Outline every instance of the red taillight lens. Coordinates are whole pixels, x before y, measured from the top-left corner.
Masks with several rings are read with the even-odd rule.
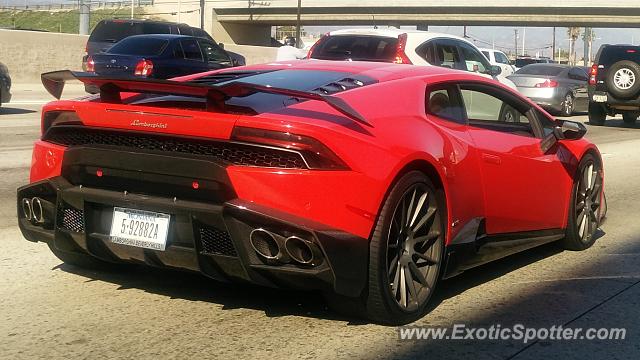
[[[154,66],[152,61],[144,59],[140,61],[139,61],[136,66],[135,68],[134,75],[139,76],[143,76],[147,77],[152,75]]]
[[[260,144],[295,151],[301,154],[310,169],[333,170],[346,170],[350,168],[334,153],[327,147],[316,139],[310,137],[283,132],[243,127],[234,127],[231,137],[232,140],[247,143]]]
[[[554,80],[545,80],[544,82],[535,84],[534,87],[539,88],[554,88],[558,86],[558,82]]]
[[[89,72],[95,72],[95,63],[94,59],[90,56],[87,57],[86,67],[86,71]]]
[[[405,50],[406,48],[407,39],[407,35],[405,32],[404,34],[400,34],[398,37],[398,41],[396,50],[396,54],[393,61],[394,63],[403,64],[412,64],[412,63],[406,54]]]
[[[306,57],[306,59],[311,59],[313,53],[317,47],[329,38],[330,33],[326,33],[317,41],[314,44],[310,49]]]
[[[598,70],[598,66],[597,64],[593,64],[591,68],[589,79],[589,84],[592,85],[596,85],[597,82],[596,77],[597,79]]]
[[[48,129],[53,126],[56,125],[83,124],[75,111],[55,111],[50,111],[43,113],[42,118],[42,134],[45,134]]]

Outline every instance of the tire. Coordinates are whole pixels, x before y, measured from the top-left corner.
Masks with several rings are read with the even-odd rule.
[[[132,266],[131,264],[106,262],[86,254],[84,254],[77,252],[70,252],[57,249],[54,245],[48,244],[50,250],[58,259],[69,265],[91,270],[117,270]]]
[[[607,112],[604,105],[597,103],[589,102],[588,108],[588,112],[589,124],[597,126],[603,125],[605,121],[607,116]]]
[[[577,172],[574,177],[574,183],[572,189],[571,202],[568,217],[566,235],[562,242],[564,248],[570,250],[578,251],[587,249],[593,245],[596,239],[594,235],[599,226],[601,207],[603,185],[602,172],[602,166],[595,156],[587,153],[580,162]]]
[[[421,318],[425,313],[427,305],[439,278],[444,251],[446,212],[443,192],[436,189],[428,177],[421,172],[411,171],[400,178],[393,187],[385,201],[370,242],[369,277],[368,290],[362,298],[363,312],[368,319],[382,324],[405,324]]]
[[[623,115],[623,122],[628,125],[634,125],[638,117],[638,113],[636,112],[625,112],[621,115]]]
[[[626,60],[615,62],[609,69],[605,81],[608,91],[616,97],[620,99],[629,99],[635,97],[640,91],[640,65],[632,61]]]
[[[571,93],[567,93],[564,98],[563,102],[562,103],[561,115],[564,116],[571,116],[573,115],[574,107],[574,98],[572,94]]]

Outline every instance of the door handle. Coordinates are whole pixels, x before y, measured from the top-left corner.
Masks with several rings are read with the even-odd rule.
[[[487,163],[499,165],[501,164],[501,158],[498,156],[490,154],[484,153],[483,152],[482,157],[483,161]]]

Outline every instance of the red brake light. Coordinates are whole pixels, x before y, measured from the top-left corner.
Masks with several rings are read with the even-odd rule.
[[[95,63],[94,59],[90,56],[87,57],[86,67],[86,71],[89,72],[95,72]]]
[[[597,82],[596,77],[597,79],[598,70],[598,66],[597,64],[593,64],[591,68],[589,79],[589,85],[596,85]]]
[[[306,57],[306,59],[311,59],[312,54],[317,47],[319,45],[328,39],[330,33],[325,33],[327,34],[322,35],[322,37],[311,46],[313,47],[310,48]]]
[[[153,72],[153,62],[149,60],[144,59],[140,61],[137,64],[135,68],[134,75],[139,76],[143,76],[147,77],[151,75]]]
[[[554,88],[558,86],[558,82],[554,80],[550,80],[548,79],[544,81],[545,82],[535,84],[534,87],[539,88]]]
[[[333,170],[346,170],[350,168],[334,153],[327,147],[316,139],[310,137],[284,132],[243,127],[234,127],[231,137],[232,140],[248,143],[260,144],[296,151],[301,154],[310,169]]]
[[[394,63],[403,64],[412,64],[412,63],[406,54],[405,50],[407,41],[407,35],[408,34],[404,33],[398,36],[398,40],[395,57],[393,61]]]

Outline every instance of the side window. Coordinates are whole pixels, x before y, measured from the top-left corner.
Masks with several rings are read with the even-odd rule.
[[[174,47],[173,53],[173,57],[176,59],[184,59],[185,57],[185,55],[182,47],[181,42],[177,42]]]
[[[206,61],[216,63],[229,63],[230,59],[226,52],[221,48],[217,45],[211,42],[199,40],[200,45]]]
[[[178,25],[178,29],[180,34],[182,35],[193,36],[193,33],[192,28],[186,25]]]
[[[469,123],[469,125],[495,131],[504,132],[522,136],[534,137],[535,135],[529,119],[523,112],[519,110],[497,93],[493,93],[490,89],[474,86],[461,86],[461,92]]]
[[[426,60],[429,64],[435,65],[439,64],[437,62],[434,43],[432,41],[428,41],[419,46],[416,52],[417,52],[419,56]]]
[[[490,61],[491,61],[491,57],[489,52],[487,51],[482,51],[482,54]],[[496,61],[497,59],[497,54],[495,54],[496,56]]]
[[[586,71],[581,68],[577,67],[575,67],[570,69],[568,74],[571,79],[578,80],[582,80],[586,81],[590,78],[589,77],[586,72]]]
[[[509,64],[509,60],[504,53],[500,52],[495,52],[494,54],[497,63],[508,64]]]
[[[486,73],[487,67],[486,61],[480,52],[471,46],[465,43],[460,42],[459,47],[460,47],[465,66],[465,70],[472,72]]]
[[[199,46],[196,40],[192,39],[186,39],[181,41],[182,48],[184,52],[184,58],[191,60],[203,61],[203,57]]]
[[[543,136],[546,136],[552,133],[554,129],[557,125],[555,122],[542,112],[536,109],[535,112],[538,120],[541,125],[543,133]]]
[[[464,112],[460,99],[459,93],[455,85],[445,85],[432,87],[427,90],[425,105],[426,113],[434,115],[440,118],[462,124],[466,123]]]
[[[455,69],[462,69],[462,64],[456,45],[441,41],[435,41],[435,61],[432,65],[448,68]]]

